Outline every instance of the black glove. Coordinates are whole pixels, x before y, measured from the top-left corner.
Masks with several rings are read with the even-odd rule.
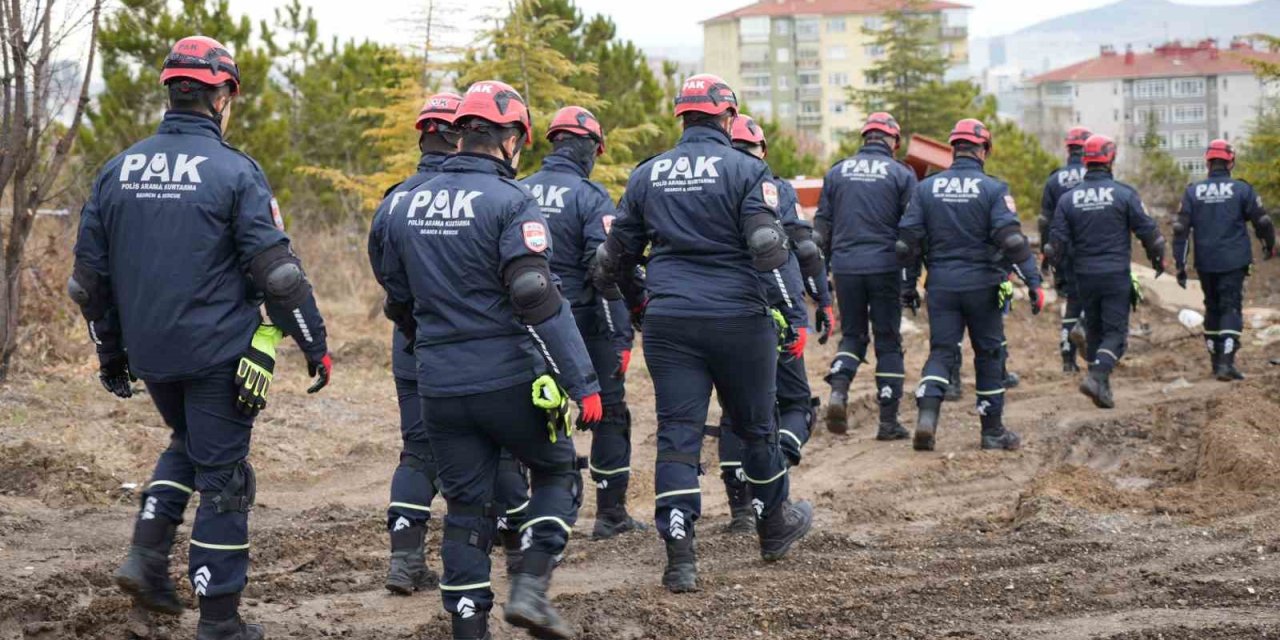
[[[834,326],[833,309],[831,305],[819,305],[816,310],[815,315],[815,320],[816,330],[819,334],[818,343],[825,345],[833,334]]]
[[[1181,288],[1186,289],[1187,287],[1188,276],[1187,272],[1184,267],[1178,270],[1176,275],[1177,283]]]
[[[901,301],[905,309],[909,309],[914,317],[917,313],[921,305],[921,300],[919,292],[915,286],[904,287],[901,293]]]
[[[398,330],[406,337],[409,344],[408,352],[412,354],[412,346],[416,339],[416,320],[414,316],[412,303],[396,303],[386,298],[383,307],[384,316],[393,322]]]
[[[632,326],[635,332],[642,332],[642,326],[648,303],[648,298],[646,297],[639,305],[630,309],[630,318]]]
[[[327,386],[330,380],[332,369],[332,362],[331,355],[326,352],[322,357],[316,358],[310,355],[307,356],[308,366],[308,375],[316,379],[312,386],[307,389],[307,393],[311,394],[316,393]]]
[[[1163,244],[1159,249],[1148,252],[1148,258],[1155,272],[1155,278],[1157,278],[1161,275],[1166,272],[1163,250]]]
[[[131,373],[126,352],[120,352],[108,355],[99,354],[100,367],[99,377],[104,389],[120,398],[130,398],[133,394],[131,383],[139,380]]]

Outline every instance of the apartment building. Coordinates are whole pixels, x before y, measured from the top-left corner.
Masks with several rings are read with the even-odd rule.
[[[1277,95],[1277,86],[1262,83],[1248,63],[1251,58],[1280,63],[1280,53],[1257,50],[1246,40],[1235,40],[1227,48],[1219,48],[1214,40],[1205,40],[1189,46],[1175,41],[1142,53],[1103,47],[1098,57],[1032,77],[1024,85],[1022,124],[1051,149],[1060,148],[1062,133],[1072,126],[1083,125],[1121,141],[1118,162],[1122,167],[1132,167],[1137,155],[1130,152],[1145,139],[1148,118],[1156,118],[1160,146],[1171,153],[1190,174],[1205,172],[1202,156],[1207,142],[1218,137],[1237,142],[1247,136],[1250,123],[1266,99]]]
[[[893,0],[761,0],[704,22],[704,70],[721,76],[736,89],[740,99],[757,118],[776,120],[785,128],[799,132],[801,139],[825,154],[835,150],[844,136],[858,129],[866,116],[849,99],[849,87],[866,88],[865,72],[883,53],[862,30],[884,27],[883,11],[904,4]],[[954,62],[948,76],[961,77],[967,75],[968,47],[968,6],[952,2],[929,2],[925,10],[939,17],[941,46]]]

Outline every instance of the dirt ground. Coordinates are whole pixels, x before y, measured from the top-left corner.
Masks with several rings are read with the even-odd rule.
[[[855,383],[854,418],[861,426],[842,438],[818,429],[792,479],[793,496],[813,499],[819,516],[813,533],[784,563],[761,563],[753,539],[720,532],[727,518],[723,487],[715,474],[704,478],[705,518],[698,524],[702,591],[674,597],[659,586],[663,549],[653,532],[601,543],[588,540],[595,499],[589,495],[565,562],[556,575],[555,602],[588,640],[909,638],[1174,640],[1280,638],[1280,368],[1267,363],[1280,349],[1250,344],[1240,357],[1247,382],[1228,386],[1210,379],[1202,343],[1154,305],[1137,313],[1129,354],[1114,379],[1119,408],[1099,411],[1075,390],[1076,378],[1059,372],[1056,312],[1033,319],[1023,303],[1008,321],[1012,362],[1024,381],[1008,398],[1007,421],[1027,442],[1019,453],[980,452],[970,364],[964,401],[945,406],[938,452],[914,453],[907,442],[874,442],[874,402],[865,375]],[[253,568],[246,596],[246,616],[268,624],[269,638],[436,639],[449,636],[437,593],[394,598],[381,587],[387,546],[383,512],[399,444],[385,322],[370,315],[376,296],[357,281],[319,279],[322,306],[329,317],[336,368],[331,388],[310,397],[299,353],[283,353],[270,407],[256,426],[253,460],[259,475],[259,502],[252,516]],[[168,436],[146,395],[120,402],[100,390],[87,342],[70,329],[60,351],[76,357],[43,358],[0,389],[0,639],[191,638],[195,609],[174,620],[136,614],[108,578],[126,548],[137,496]],[[655,420],[651,385],[640,354],[630,379],[636,456],[630,500],[634,513],[651,518]],[[1251,282],[1249,305],[1280,307],[1273,285],[1280,269],[1269,263]],[[816,395],[826,395],[821,378],[835,343],[809,346],[808,364]],[[907,337],[909,384],[917,377],[928,347],[924,333]],[[495,639],[525,637],[495,620]],[[184,571],[186,554],[181,543],[174,557],[175,576]],[[703,457],[714,470],[715,444],[708,440]],[[505,583],[498,577],[499,604],[505,600]],[[908,401],[903,422],[915,420]]]

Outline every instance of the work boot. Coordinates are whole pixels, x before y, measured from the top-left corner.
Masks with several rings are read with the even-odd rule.
[[[687,535],[685,538],[666,540],[667,563],[662,580],[663,586],[673,593],[684,593],[698,591],[697,580],[696,553],[693,535]]]
[[[148,520],[137,520],[132,543],[124,561],[112,577],[121,590],[130,595],[138,606],[153,612],[171,615],[180,615],[186,607],[177,597],[175,585],[169,575],[169,554],[177,525],[161,517],[155,517]]]
[[[1242,380],[1246,377],[1235,367],[1235,352],[1219,354],[1214,373],[1217,380],[1226,382]]]
[[[1077,362],[1074,349],[1062,351],[1063,356],[1062,357],[1063,361],[1062,370],[1065,373],[1075,373],[1081,371]]]
[[[1020,437],[1014,432],[1004,427],[1001,415],[983,415],[981,419],[982,428],[981,435],[981,450],[1018,450],[1021,444]]]
[[[847,406],[849,381],[841,379],[832,379],[832,390],[827,405],[826,418],[828,430],[833,434],[842,435],[848,432]]]
[[[890,404],[880,406],[880,417],[879,426],[876,437],[877,441],[892,441],[910,438],[910,433],[898,422],[898,416],[899,402],[895,400]]]
[[[1115,404],[1109,384],[1109,372],[1090,370],[1088,374],[1080,384],[1079,389],[1082,393],[1091,398],[1096,407],[1109,409],[1114,408]]]
[[[392,593],[400,595],[410,595],[416,591],[435,588],[439,583],[438,575],[427,566],[425,560],[425,547],[426,525],[409,525],[391,533],[391,551],[388,575],[385,582],[385,588]]]
[[[592,540],[599,540],[608,539],[627,532],[647,530],[647,526],[631,517],[626,507],[626,495],[627,483],[621,481],[611,482],[606,480],[606,487],[597,489],[597,513],[592,536]]]
[[[509,577],[514,576],[522,566],[523,556],[521,535],[518,529],[509,528],[500,530],[499,535],[501,539],[505,557],[506,572]]]
[[[457,614],[453,614],[451,623],[453,640],[491,640],[491,636],[488,631],[488,617],[487,612],[477,612],[467,619]]]
[[[935,447],[935,437],[940,414],[942,399],[935,397],[923,397],[918,399],[918,419],[913,441],[913,449],[919,451],[933,451]]]
[[[754,512],[750,503],[750,490],[746,483],[738,480],[732,481],[726,479],[725,483],[731,515],[731,519],[725,530],[728,534],[749,534],[753,532],[755,527],[755,521]]]
[[[1006,372],[1005,377],[1003,381],[1003,385],[1006,390],[1016,388],[1020,383],[1020,376],[1014,372]]]
[[[566,640],[574,637],[573,629],[560,616],[550,602],[547,593],[554,560],[551,555],[540,551],[529,550],[525,553],[519,572],[512,576],[508,601],[504,608],[504,618],[507,623],[526,630],[535,638],[553,640]]]
[[[238,614],[240,594],[236,593],[221,596],[200,598],[200,616],[197,627],[196,640],[262,640],[265,636],[262,625],[245,623]]]
[[[768,515],[757,519],[757,532],[759,537],[762,559],[770,562],[782,559],[796,542],[803,538],[810,531],[813,520],[813,506],[807,501],[801,501],[794,504],[785,499]]]

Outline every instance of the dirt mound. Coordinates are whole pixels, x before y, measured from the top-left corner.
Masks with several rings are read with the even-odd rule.
[[[77,505],[105,505],[120,502],[129,493],[121,489],[121,482],[96,464],[93,456],[29,442],[0,445],[0,494],[37,498],[52,506]]]
[[[1276,391],[1275,380],[1249,381],[1237,393],[1214,399],[1210,405],[1210,416],[1201,439],[1196,477],[1197,481],[1210,486],[1248,492],[1280,490],[1280,391]]]
[[[1065,465],[1038,477],[1019,496],[1014,512],[1012,526],[1020,530],[1032,530],[1079,531],[1089,525],[1107,527],[1106,523],[1092,516],[1087,512],[1151,511],[1154,504],[1150,496],[1141,491],[1121,489],[1110,479],[1094,469],[1072,465]]]

